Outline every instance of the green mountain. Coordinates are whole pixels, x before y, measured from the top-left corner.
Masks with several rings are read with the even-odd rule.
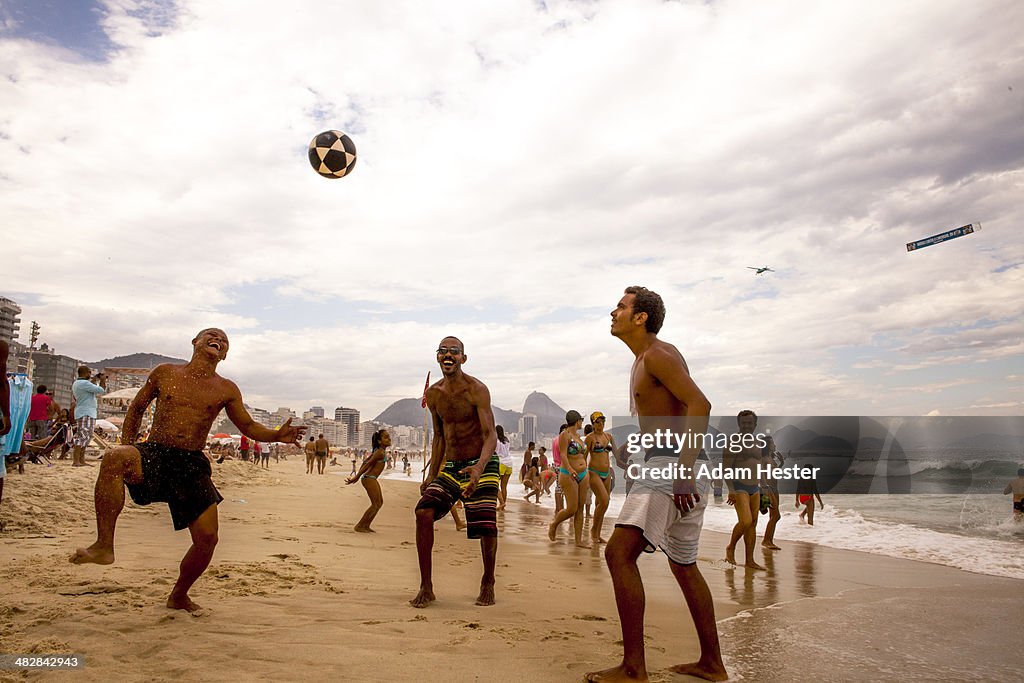
[[[130,355],[118,356],[99,361],[84,363],[95,370],[111,367],[132,368],[147,368],[151,369],[162,363],[168,363],[183,364],[188,362],[187,360],[149,353],[135,353]]]

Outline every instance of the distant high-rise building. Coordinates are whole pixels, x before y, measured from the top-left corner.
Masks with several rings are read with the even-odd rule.
[[[358,446],[360,442],[359,440],[360,430],[360,414],[358,410],[344,407],[337,407],[335,411],[335,420],[344,423],[347,428],[347,441],[346,446]]]
[[[365,448],[371,447],[372,443],[372,436],[378,429],[386,427],[383,423],[370,420],[362,423],[358,425],[359,432],[359,436],[355,441],[350,441],[350,445]]]
[[[295,419],[296,415],[293,411],[286,407],[279,407],[277,410],[270,414],[269,419],[268,428],[276,429],[285,423],[289,419]]]
[[[30,348],[16,341],[9,342],[10,350],[7,361],[7,372],[27,373],[28,370]]]
[[[538,441],[538,419],[536,415],[531,413],[527,413],[522,416],[519,421],[519,427],[518,431],[522,436],[523,442]]]
[[[71,385],[77,378],[78,360],[66,356],[39,351],[34,354],[33,360],[34,366],[33,381],[36,386],[45,385],[54,392],[53,397],[62,408],[69,408],[72,400]]]
[[[18,335],[20,328],[20,320],[21,308],[12,300],[0,296],[0,339],[9,342],[13,341]]]
[[[323,407],[317,406],[311,406],[310,410],[316,417],[321,418],[325,418],[325,411]]]
[[[250,414],[254,421],[264,426],[269,428],[269,424],[271,421],[271,413],[264,409],[254,407],[249,409]]]

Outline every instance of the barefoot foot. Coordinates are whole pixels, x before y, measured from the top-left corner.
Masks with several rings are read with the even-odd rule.
[[[493,584],[482,584],[481,587],[480,593],[475,603],[478,606],[489,606],[495,604],[494,592],[494,588]]]
[[[621,663],[619,666],[601,671],[587,673],[584,677],[584,681],[649,681],[646,671],[642,669],[638,670]]]
[[[409,601],[412,606],[418,608],[424,608],[436,599],[431,588],[422,588],[414,599]]]
[[[360,533],[377,533],[369,527],[362,527],[357,524],[354,528],[354,531]]]
[[[770,550],[781,550],[781,547],[776,545],[773,543],[762,543],[762,548]]]
[[[550,541],[556,541],[556,535],[557,527],[552,522],[548,528],[548,536]]]
[[[193,613],[201,609],[201,606],[191,600],[187,594],[183,596],[177,596],[173,594],[168,597],[166,604],[167,608],[184,610],[188,612]]]
[[[702,662],[689,663],[672,666],[669,670],[680,674],[693,676],[711,681],[723,681],[728,679],[728,673],[722,664],[712,665],[703,664]]]
[[[75,552],[69,559],[70,562],[77,564],[96,563],[94,564],[108,565],[114,562],[114,555],[113,548],[102,547],[95,543],[86,548],[78,548]]]
[[[577,540],[575,543],[576,547],[585,549],[589,549],[593,546],[587,543],[586,543],[582,540]]]
[[[736,565],[735,556],[735,549],[731,547],[726,547],[726,555],[725,560],[730,564]]]
[[[749,560],[743,566],[748,569],[761,570],[766,571],[765,567],[758,564],[755,561]]]

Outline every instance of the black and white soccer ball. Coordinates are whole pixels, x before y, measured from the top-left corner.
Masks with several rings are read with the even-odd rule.
[[[322,176],[328,178],[342,178],[351,172],[355,165],[357,159],[356,148],[350,137],[340,131],[334,130],[329,130],[316,135],[310,143],[308,152],[309,160],[314,170]]]

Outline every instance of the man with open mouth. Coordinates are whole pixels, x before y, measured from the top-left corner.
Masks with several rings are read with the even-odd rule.
[[[166,603],[168,608],[196,611],[200,607],[189,598],[188,591],[209,565],[218,540],[218,505],[223,499],[211,480],[211,465],[203,450],[212,424],[222,409],[245,436],[258,441],[296,444],[306,427],[292,426],[290,419],[275,431],[256,423],[245,408],[237,384],[216,374],[216,365],[227,357],[228,337],[220,328],[203,329],[192,341],[193,355],[186,365],[162,364],[153,370],[129,407],[122,430],[122,445],[105,451],[96,484],[97,541],[88,547],[78,549],[70,559],[75,563],[111,564],[114,560],[114,533],[117,519],[124,506],[126,486],[135,504],[145,505],[155,502],[167,502],[175,530],[189,528],[192,544],[181,562],[179,576]],[[156,403],[151,432],[146,442],[135,443],[147,407],[155,399]]]
[[[497,439],[489,391],[481,381],[464,373],[461,366],[467,361],[462,341],[455,337],[444,337],[435,353],[444,378],[428,388],[425,398],[433,420],[433,437],[429,476],[421,486],[422,496],[416,507],[416,540],[421,578],[420,593],[409,603],[418,608],[425,607],[435,600],[432,583],[432,551],[434,538],[433,523],[446,515],[461,498],[465,506],[468,539],[480,538],[484,569],[477,606],[494,605],[494,590],[497,535],[496,511],[500,479],[498,458],[495,453]]]

